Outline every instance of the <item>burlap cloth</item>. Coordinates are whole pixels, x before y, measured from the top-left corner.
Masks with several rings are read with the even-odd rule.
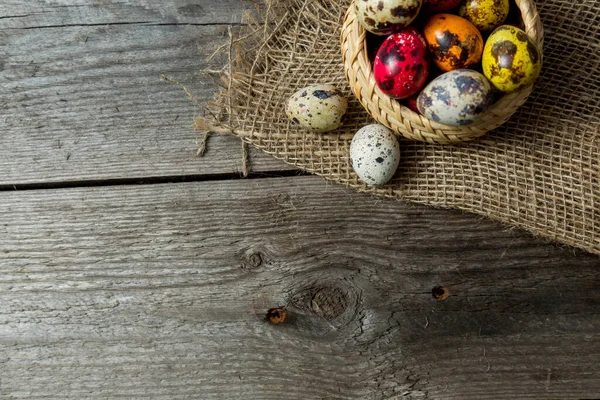
[[[456,208],[482,215],[529,231],[539,236],[600,254],[600,131],[600,1],[540,0],[537,4],[545,29],[543,72],[529,100],[504,126],[473,142],[452,146],[431,145],[403,140],[401,144],[402,160],[394,180],[384,188],[374,189],[361,183],[351,168],[348,151],[353,134],[361,127],[373,121],[353,97],[344,76],[340,50],[340,27],[350,0],[267,0],[244,18],[246,25],[231,41],[230,63],[224,68],[221,81],[222,89],[195,125],[198,130],[237,135],[245,142],[302,169],[363,192],[442,207]],[[337,131],[327,134],[309,134],[288,121],[284,109],[288,97],[298,89],[312,83],[333,83],[343,90],[351,101],[344,125]]]

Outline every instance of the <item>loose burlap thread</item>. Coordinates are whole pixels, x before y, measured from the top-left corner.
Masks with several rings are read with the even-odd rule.
[[[401,140],[402,159],[394,179],[386,186],[379,188],[368,187],[359,181],[349,162],[349,144],[356,131],[373,120],[352,95],[345,78],[340,52],[340,31],[349,0],[267,0],[255,11],[244,16],[245,27],[232,42],[235,53],[221,75],[221,89],[202,117],[196,119],[196,128],[201,131],[233,134],[256,147],[302,169],[363,192],[442,207],[455,208],[479,214],[529,231],[539,236],[600,254],[600,170],[599,166],[600,86],[600,3],[563,0],[540,0],[537,4],[545,28],[543,72],[529,99],[505,125],[472,142],[459,145],[435,145]],[[343,90],[351,102],[342,127],[332,133],[316,134],[307,132],[287,120],[284,110],[288,97],[298,89],[312,83],[331,83]]]

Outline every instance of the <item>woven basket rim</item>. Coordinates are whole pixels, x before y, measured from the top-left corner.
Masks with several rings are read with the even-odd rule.
[[[359,23],[354,12],[354,8],[351,3],[345,15],[341,36],[341,49],[346,77],[354,94],[365,109],[373,118],[399,135],[406,138],[430,143],[445,144],[459,143],[475,139],[505,123],[527,99],[532,91],[533,85],[517,92],[505,94],[485,112],[482,118],[467,126],[448,126],[430,120],[410,109],[381,91],[376,84],[373,76],[371,63],[368,56],[366,41],[366,31]],[[514,0],[520,11],[525,32],[534,40],[543,56],[543,27],[534,0]]]

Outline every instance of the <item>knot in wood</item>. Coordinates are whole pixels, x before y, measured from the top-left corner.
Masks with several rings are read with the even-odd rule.
[[[313,297],[310,306],[314,313],[323,317],[328,320],[332,320],[338,317],[344,313],[348,306],[348,298],[345,292],[341,289],[337,287],[324,287],[317,291]]]
[[[251,252],[243,256],[243,259],[241,267],[246,270],[250,270],[258,268],[263,264],[264,260],[262,253],[258,252]]]
[[[362,306],[361,297],[364,287],[363,283],[359,286],[354,279],[350,278],[347,270],[331,268],[326,270],[314,271],[301,275],[296,275],[292,287],[288,290],[289,296],[286,305],[289,311],[294,313],[294,323],[290,325],[300,332],[316,337],[328,336],[330,341],[335,337],[343,338],[357,327],[356,318],[360,314]]]
[[[317,287],[308,288],[294,295],[291,301],[295,307],[308,313],[315,314],[329,321],[332,321],[341,315],[347,310],[349,302],[347,293],[339,287],[331,286]]]
[[[248,266],[251,268],[257,268],[262,264],[263,260],[262,254],[258,252],[252,252],[248,257]]]

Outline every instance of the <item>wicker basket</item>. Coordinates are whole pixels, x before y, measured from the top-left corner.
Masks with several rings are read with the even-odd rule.
[[[467,126],[448,126],[430,120],[414,112],[396,100],[383,93],[377,86],[372,71],[372,66],[369,60],[366,42],[366,30],[358,23],[352,4],[346,13],[341,36],[341,46],[345,72],[352,91],[371,116],[380,123],[388,127],[398,134],[409,139],[440,144],[459,143],[474,139],[499,126],[506,122],[527,99],[532,90],[531,86],[523,90],[504,95],[494,104],[487,111],[482,118]],[[520,8],[524,30],[537,44],[542,53],[543,41],[543,27],[534,2],[530,0],[516,0],[516,4]]]

